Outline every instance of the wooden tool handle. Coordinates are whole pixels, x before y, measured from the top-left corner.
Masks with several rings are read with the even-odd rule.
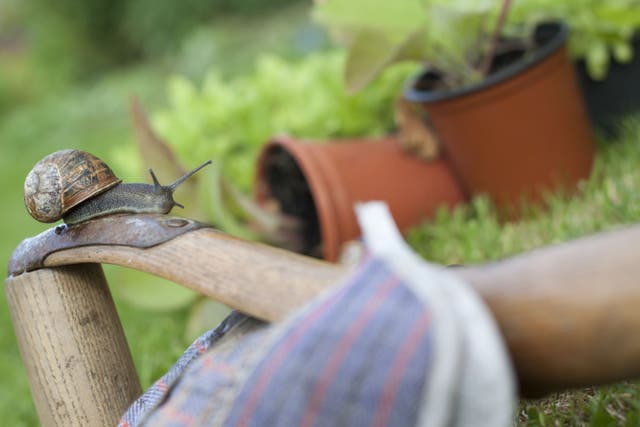
[[[63,250],[49,255],[44,262],[44,266],[56,266],[87,262],[115,264],[147,272],[172,281],[255,317],[269,321],[279,321],[330,286],[337,285],[346,272],[344,267],[269,246],[239,239],[208,228],[192,231],[159,245],[145,249],[122,246],[90,246]]]
[[[45,426],[66,426],[93,427],[114,426],[126,409],[141,392],[140,385],[123,331],[101,267],[96,264],[81,264],[53,269],[42,269],[8,278],[5,283],[5,289],[17,339],[28,377],[32,394],[41,424]]]
[[[637,259],[636,242],[640,241],[640,225],[632,228],[598,235],[543,249],[489,265],[464,267],[452,270],[474,286],[492,311],[506,340],[520,381],[522,394],[529,395],[588,384],[593,385],[638,376],[640,372],[640,285],[640,263]],[[247,242],[201,228],[159,245],[146,249],[111,246],[92,246],[59,251],[48,256],[44,265],[54,266],[87,262],[104,262],[132,267],[170,279],[235,308],[265,320],[279,320],[340,280],[347,273],[344,268],[262,245]]]
[[[454,270],[474,286],[492,311],[506,341],[516,369],[523,394],[535,396],[548,391],[610,382],[640,376],[640,225],[632,228],[605,233],[542,249],[484,266],[462,268]]]

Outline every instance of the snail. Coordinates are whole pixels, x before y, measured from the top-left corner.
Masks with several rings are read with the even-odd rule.
[[[62,150],[51,154],[39,161],[27,175],[24,186],[24,199],[27,210],[38,221],[48,223],[63,219],[65,224],[70,225],[107,215],[118,213],[155,213],[166,214],[175,206],[184,207],[173,199],[173,193],[180,184],[211,162],[210,160],[187,173],[171,184],[164,186],[160,184],[153,171],[149,169],[154,185],[139,183],[123,183],[102,160],[92,154],[78,150]]]

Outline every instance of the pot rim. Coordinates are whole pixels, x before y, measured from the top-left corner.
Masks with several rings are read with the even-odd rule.
[[[327,177],[327,172],[323,167],[322,162],[318,160],[317,154],[313,150],[306,149],[303,145],[315,143],[303,138],[296,138],[286,134],[273,135],[263,147],[257,162],[258,170],[255,176],[256,183],[261,182],[266,183],[264,175],[267,156],[271,150],[279,148],[283,150],[293,157],[305,180],[311,193],[317,215],[318,225],[321,237],[323,258],[330,261],[338,260],[340,239],[340,234],[335,203],[330,195],[330,190],[324,190],[332,187],[326,183]],[[264,196],[263,189],[259,185],[255,185],[257,199]]]
[[[561,21],[545,23],[557,27],[558,31],[548,43],[536,49],[531,55],[508,66],[495,73],[491,74],[481,81],[470,85],[448,90],[421,90],[416,88],[416,84],[427,71],[422,72],[409,79],[404,91],[404,98],[410,102],[421,103],[430,103],[452,98],[459,97],[481,91],[489,87],[497,85],[515,76],[525,70],[543,61],[565,45],[569,34],[569,28],[567,24]]]

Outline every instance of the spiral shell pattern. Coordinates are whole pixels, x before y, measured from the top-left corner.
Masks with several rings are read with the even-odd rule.
[[[121,182],[104,162],[94,155],[78,150],[61,150],[47,156],[38,162],[26,177],[24,188],[24,202],[29,213],[38,221],[47,223],[57,221],[70,209],[91,197],[105,191]]]

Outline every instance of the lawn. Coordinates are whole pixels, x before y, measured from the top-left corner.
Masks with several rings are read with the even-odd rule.
[[[627,118],[622,124],[619,136],[611,140],[599,138],[599,153],[591,179],[581,185],[578,194],[571,197],[549,196],[549,210],[531,212],[518,222],[501,223],[496,217],[489,202],[482,197],[451,213],[441,212],[435,220],[415,228],[408,237],[412,246],[427,259],[445,264],[481,262],[498,259],[542,246],[637,222],[640,216],[640,116]],[[89,85],[79,86],[13,110],[0,117],[0,165],[3,181],[0,193],[4,200],[1,226],[0,260],[7,260],[13,248],[24,237],[35,234],[48,227],[32,220],[22,207],[22,181],[35,161],[47,153],[66,147],[76,147],[99,153],[108,161],[117,160],[131,151],[131,134],[126,101],[131,93],[136,93],[151,110],[163,106],[167,74],[161,69],[142,66],[110,74]],[[640,386],[632,381],[607,387],[563,393],[542,400],[521,402],[517,419],[520,425],[640,425]],[[116,301],[143,386],[147,386],[165,370],[188,344],[193,334],[186,334],[188,310],[150,311],[129,304],[116,293]],[[38,425],[12,329],[3,293],[0,297],[0,379],[0,419],[3,425],[20,426]],[[140,179],[134,164],[129,170],[118,171],[125,180]],[[111,282],[121,279],[118,270],[108,269]],[[186,74],[198,74],[198,63],[182,71]],[[234,70],[244,66],[233,63]],[[228,42],[231,50],[236,44]]]

